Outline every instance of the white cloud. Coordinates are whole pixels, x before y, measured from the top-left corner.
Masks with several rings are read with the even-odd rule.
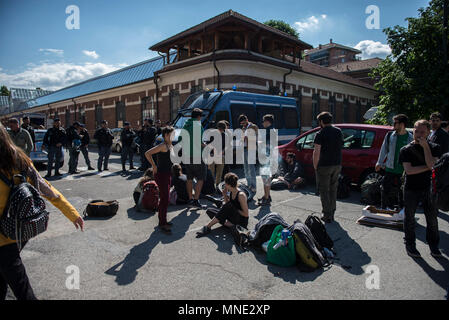
[[[86,63],[78,65],[76,64],[63,62],[59,63],[49,63],[45,62],[38,65],[28,66],[25,71],[15,74],[8,74],[4,72],[0,72],[0,82],[8,87],[31,88],[40,87],[47,90],[55,90],[81,82],[97,76],[112,72],[123,67],[123,64],[117,65],[109,65],[97,62],[98,63]]]
[[[39,52],[44,52],[45,55],[54,54],[58,56],[63,56],[64,52],[64,50],[58,49],[41,49],[43,48],[39,49]]]
[[[391,54],[391,49],[388,44],[383,44],[380,42],[376,42],[372,40],[363,40],[358,43],[354,48],[358,49],[358,50],[362,51],[362,59],[367,59],[377,57],[381,58],[385,58],[387,55]]]
[[[318,17],[312,16],[308,18],[294,23],[294,25],[298,32],[303,33],[301,32],[308,31],[314,31],[319,30],[319,29],[322,24],[328,17],[326,14],[322,14]]]
[[[99,55],[94,51],[82,50],[84,51],[82,51],[84,55],[85,53],[85,55],[94,59],[98,59],[99,57]]]

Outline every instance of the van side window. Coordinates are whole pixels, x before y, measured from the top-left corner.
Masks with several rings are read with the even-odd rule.
[[[245,114],[248,117],[248,121],[257,124],[256,117],[256,111],[254,107],[254,106],[246,104],[232,104],[230,108],[231,108],[232,122],[232,128],[235,129],[240,128],[240,124],[238,121],[238,119],[241,114]]]
[[[257,113],[257,120],[256,124],[260,127],[258,128],[263,128],[263,117],[268,114],[272,114],[274,117],[274,127],[277,128],[281,128],[283,127],[282,114],[280,108],[281,107],[274,107],[262,106],[256,105]]]
[[[284,106],[283,111],[284,120],[285,128],[288,129],[297,129],[299,128],[299,124],[297,110],[294,108],[285,108]]]
[[[215,113],[214,118],[214,120],[217,124],[220,121],[225,120],[229,122],[230,118],[229,117],[229,112],[225,110],[226,111],[219,111]]]

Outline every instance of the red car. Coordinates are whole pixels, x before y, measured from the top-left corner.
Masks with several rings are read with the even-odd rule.
[[[336,124],[335,126],[341,129],[344,137],[344,144],[342,152],[342,174],[351,178],[352,182],[360,185],[367,179],[381,175],[375,172],[375,167],[384,138],[389,131],[393,130],[391,126],[386,126],[359,124]],[[286,144],[278,147],[280,156],[285,160],[287,152],[292,152],[296,154],[296,158],[303,165],[307,179],[314,179],[315,174],[312,162],[312,158],[315,136],[321,128],[316,128],[302,134],[293,140]]]

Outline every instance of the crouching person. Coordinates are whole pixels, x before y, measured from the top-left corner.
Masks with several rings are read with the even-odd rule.
[[[133,193],[133,198],[137,209],[141,209],[141,201],[143,190],[144,183],[154,180],[152,167],[150,168],[145,171],[144,175],[140,180],[136,186]]]
[[[287,155],[286,160],[282,159],[279,168],[278,173],[274,176],[276,177],[271,183],[271,189],[275,190],[294,189],[292,190],[298,189],[304,186],[306,182],[304,178],[302,177],[304,173],[303,169],[299,161],[297,161],[294,153],[289,152]]]
[[[21,173],[25,174],[29,183],[33,185],[37,190],[39,194],[47,199],[57,208],[78,228],[84,229],[84,222],[75,208],[67,201],[63,195],[47,182],[43,179],[33,166],[30,160],[22,150],[13,143],[5,128],[0,123],[0,218],[4,214],[10,192],[10,185],[14,175]],[[35,296],[21,259],[19,247],[15,240],[13,240],[0,233],[0,301],[6,299],[7,287],[9,286],[18,300],[36,300]],[[26,243],[21,243],[22,249]]]
[[[238,230],[236,226],[238,225],[247,229],[248,224],[249,214],[247,202],[247,197],[245,193],[237,187],[238,177],[235,173],[230,173],[226,174],[224,179],[225,183],[225,187],[223,191],[223,195],[225,204],[218,211],[215,216],[211,216],[212,219],[208,225],[203,227],[201,231],[197,233],[197,238],[205,236],[210,233],[212,226],[218,223],[230,228],[235,241],[238,246],[241,246],[241,242]]]

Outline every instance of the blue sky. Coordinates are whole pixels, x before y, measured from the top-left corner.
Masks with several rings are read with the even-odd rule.
[[[361,48],[364,58],[378,56],[384,58],[388,52],[383,28],[396,25],[406,25],[405,17],[417,17],[418,8],[428,5],[429,0],[327,0],[313,1],[293,0],[201,1],[101,0],[78,1],[74,0],[0,0],[0,85],[4,84],[10,87],[41,88],[53,90],[97,76],[153,57],[157,54],[148,50],[151,45],[226,11],[231,9],[258,21],[262,22],[272,19],[284,20],[300,31],[300,39],[314,46],[327,43],[331,37],[334,42]],[[70,5],[77,5],[80,11],[80,30],[70,30],[66,29],[66,8]],[[364,12],[369,5],[376,5],[380,10],[380,30],[370,30],[366,28],[365,21],[369,15]]]

